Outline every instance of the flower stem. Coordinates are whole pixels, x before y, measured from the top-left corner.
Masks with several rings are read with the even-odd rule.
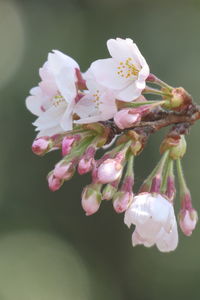
[[[156,166],[147,178],[142,185],[140,189],[140,192],[145,191],[150,191],[152,184],[153,179],[157,176],[162,176],[164,166],[165,166],[166,161],[168,158],[169,150],[168,150],[166,151],[165,151],[160,160]]]
[[[147,78],[147,81],[154,83],[160,86],[169,90],[170,92],[173,88],[173,87],[169,85],[165,82],[160,79],[153,74],[151,74],[152,76],[152,80],[148,80]]]
[[[188,193],[189,189],[188,189],[184,175],[182,166],[181,161],[180,159],[177,159],[176,162],[178,177],[180,188],[180,194],[182,195],[186,193]]]
[[[166,93],[160,90],[159,90],[152,88],[148,87],[144,89],[142,93],[145,94],[154,94],[162,96],[170,96],[170,93]]]
[[[172,159],[168,157],[167,162],[166,160],[166,165],[163,176],[161,188],[161,192],[164,193],[166,192],[167,188],[167,184],[168,178],[170,175],[173,176],[173,161]]]

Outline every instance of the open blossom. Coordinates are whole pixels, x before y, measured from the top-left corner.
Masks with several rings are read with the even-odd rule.
[[[155,243],[159,250],[163,252],[167,252],[175,250],[177,246],[178,242],[178,238],[177,225],[173,207],[171,203],[159,194],[142,193],[136,196],[135,196],[132,203],[125,213],[124,223],[129,227],[133,224],[136,226],[132,236],[132,242],[133,246],[140,244],[142,244],[147,247],[152,247]]]
[[[39,131],[38,136],[51,136],[72,129],[72,111],[75,104],[75,100],[77,93],[77,89],[76,85],[77,79],[76,73],[79,68],[78,64],[70,57],[54,49],[53,53],[49,53],[47,61],[40,70],[39,73],[42,80],[37,87],[32,88],[30,91],[30,96],[26,100],[27,108],[38,117],[33,124],[36,126],[36,130]]]
[[[129,38],[125,39],[118,38],[108,40],[107,45],[111,58],[103,59],[98,60],[92,63],[90,69],[93,73],[98,83],[114,91],[117,99],[128,102],[134,100],[141,95],[142,90],[146,87],[146,80],[149,74],[149,68],[147,63],[145,59],[140,52],[136,44]]]
[[[86,94],[79,100],[74,109],[74,113],[75,113],[81,118],[74,122],[76,123],[83,124],[101,121],[105,121],[110,119],[114,116],[117,111],[116,100],[115,102],[115,97],[112,91],[98,84],[94,77],[89,70],[85,75],[86,83],[88,90]]]

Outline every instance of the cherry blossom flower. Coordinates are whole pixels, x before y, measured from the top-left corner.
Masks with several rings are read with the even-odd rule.
[[[26,105],[29,110],[38,117],[33,124],[39,132],[38,137],[43,136],[51,136],[72,129],[72,111],[75,104],[75,98],[77,94],[77,90],[76,83],[77,79],[76,74],[77,74],[76,70],[80,68],[77,63],[70,57],[54,49],[53,53],[49,53],[47,61],[40,70],[39,73],[42,80],[37,87],[32,88],[30,91],[30,96],[26,100]]]
[[[125,224],[129,227],[133,224],[136,226],[132,236],[132,242],[133,246],[140,244],[142,244],[147,247],[152,247],[155,243],[159,250],[163,252],[168,252],[173,250],[177,247],[178,241],[178,236],[176,219],[174,214],[174,210],[172,205],[169,201],[159,194],[151,193],[142,193],[134,197],[133,201],[129,208],[126,210],[124,220]]]
[[[90,70],[94,75],[98,83],[107,88],[114,91],[117,99],[128,102],[134,100],[141,95],[142,90],[147,86],[145,81],[149,75],[149,68],[147,63],[145,59],[140,52],[136,44],[129,38],[125,39],[118,38],[108,40],[107,45],[111,58],[97,60],[90,65]]]
[[[88,92],[79,100],[74,109],[74,113],[75,113],[81,118],[78,120],[74,122],[76,123],[82,124],[87,123],[91,123],[101,121],[105,121],[110,119],[114,116],[117,111],[117,108],[113,92],[99,85],[89,70],[85,75],[86,83],[88,90]]]

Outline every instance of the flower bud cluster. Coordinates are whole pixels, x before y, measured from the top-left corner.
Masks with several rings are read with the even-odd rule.
[[[179,191],[181,202],[181,206],[179,214],[179,224],[183,233],[188,236],[192,234],[197,222],[197,213],[193,207],[190,193],[187,187],[180,162],[186,151],[185,133],[176,132],[175,136],[171,131],[161,144],[160,150],[162,157],[154,169],[141,186],[138,193],[133,193],[134,179],[134,173],[133,166],[135,157],[141,153],[144,148],[151,133],[162,128],[160,116],[172,113],[176,116],[180,116],[185,110],[193,109],[191,96],[182,88],[173,88],[150,73],[149,66],[136,45],[130,38],[124,39],[118,38],[108,40],[107,45],[110,54],[110,58],[95,60],[90,66],[86,72],[82,73],[78,64],[75,60],[59,51],[55,50],[48,55],[48,59],[39,71],[41,80],[37,87],[32,88],[26,100],[26,106],[37,118],[33,124],[38,132],[37,136],[32,145],[32,151],[37,155],[42,156],[50,151],[58,149],[61,153],[61,159],[47,177],[49,188],[52,192],[60,189],[64,182],[70,180],[76,171],[81,175],[91,172],[91,183],[85,187],[82,193],[81,205],[88,217],[98,211],[103,200],[111,201],[116,213],[124,213],[124,222],[129,228],[133,223],[135,227],[132,237],[133,246],[140,244],[149,247],[156,245],[161,252],[168,252],[174,250],[178,243],[178,237],[177,224],[173,206],[176,193],[174,167],[176,162],[179,181]],[[101,158],[96,159],[96,152],[104,146],[110,147],[112,143],[111,150],[106,150]],[[144,97],[144,94],[156,95],[162,98],[151,101]],[[147,86],[147,82],[157,85],[158,89]]]

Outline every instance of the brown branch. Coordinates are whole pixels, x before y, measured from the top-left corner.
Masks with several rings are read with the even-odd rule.
[[[168,126],[173,125],[172,130],[172,134],[186,134],[189,127],[195,123],[196,121],[200,119],[200,106],[195,105],[191,103],[191,106],[187,108],[187,110],[179,112],[173,111],[166,111],[161,108],[155,110],[146,115],[140,122],[136,123],[131,127],[123,130],[117,127],[113,120],[110,120],[105,122],[101,122],[105,126],[110,129],[108,141],[108,144],[116,134],[120,134],[129,130],[134,130],[138,133],[142,133],[147,136],[150,134],[160,130],[161,129]]]

